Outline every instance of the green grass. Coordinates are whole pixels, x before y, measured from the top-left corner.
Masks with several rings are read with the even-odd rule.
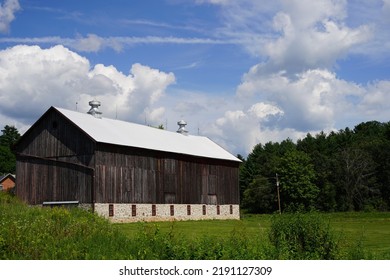
[[[352,212],[350,213],[342,213],[322,214],[330,220],[332,227],[343,235],[347,244],[355,244],[360,243],[364,249],[381,258],[381,255],[387,259],[390,259],[390,212],[370,212],[366,213],[358,212]]]
[[[147,225],[154,225],[159,228],[163,232],[169,232],[172,228],[176,231],[180,232],[188,238],[192,239],[203,235],[207,235],[211,237],[217,237],[226,236],[234,230],[245,229],[248,234],[253,235],[264,233],[267,228],[269,228],[270,220],[270,215],[259,215],[257,216],[249,217],[239,220],[212,220],[190,221],[159,222],[152,222]],[[130,237],[135,235],[146,223],[141,222],[136,223],[123,223],[113,224],[113,226]]]
[[[244,215],[241,220],[216,220],[146,223],[112,224],[98,215],[77,209],[29,207],[15,198],[0,192],[0,259],[153,259],[315,259],[390,259],[390,213],[316,213],[300,215],[293,214],[271,215]],[[322,239],[330,244],[331,252],[321,245]]]
[[[365,251],[369,258],[390,259],[390,212],[348,212],[344,213],[324,213],[320,214],[324,220],[328,222],[333,230],[339,242],[341,247],[347,250],[361,249]],[[172,228],[186,238],[191,239],[204,235],[215,237],[222,237],[227,236],[233,231],[238,229],[243,230],[250,236],[264,235],[269,231],[271,223],[271,215],[254,215],[246,214],[239,221],[235,220],[216,220],[194,221],[166,222],[158,222],[149,224],[157,227],[163,232],[169,232]],[[114,227],[131,238],[142,227],[143,223],[128,223],[126,224],[114,224]]]

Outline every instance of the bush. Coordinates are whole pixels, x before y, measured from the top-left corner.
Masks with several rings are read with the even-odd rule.
[[[330,228],[329,223],[324,221],[324,220],[318,213],[308,213],[304,214],[297,213],[293,214],[284,214],[280,215],[276,214],[271,218],[271,227],[269,233],[269,239],[273,247],[273,259],[322,259],[326,260],[333,259],[337,259],[339,252],[339,247],[333,233]]]

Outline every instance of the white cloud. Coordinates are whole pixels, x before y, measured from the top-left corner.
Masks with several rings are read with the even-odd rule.
[[[266,124],[269,118],[282,116],[283,112],[275,106],[261,102],[253,105],[246,110],[226,111],[223,116],[219,118],[205,129],[204,133],[212,138],[222,146],[231,151],[245,155],[249,153],[255,145],[260,142],[264,143],[270,141],[280,141],[286,138],[303,134],[290,129],[277,129],[269,128]]]
[[[326,70],[321,70],[317,69],[304,72],[297,75],[292,79],[285,76],[282,72],[275,74],[264,76],[255,72],[250,74],[245,77],[243,82],[239,87],[237,93],[251,100],[265,100],[277,105],[284,112],[284,116],[278,125],[289,128],[294,127],[302,130],[310,130],[327,129],[335,126],[336,117],[340,113],[344,111],[349,104],[348,98],[352,96],[360,96],[362,91],[360,87],[352,83],[337,79],[335,74]]]
[[[283,115],[284,113],[281,109],[277,107],[270,104],[266,104],[266,103],[261,102],[253,105],[251,107],[248,111],[252,116],[261,120],[267,120],[268,116]]]
[[[278,13],[274,19],[274,28],[281,31],[282,35],[278,39],[268,42],[264,47],[264,54],[270,59],[268,67],[273,71],[277,69],[282,69],[297,72],[311,68],[324,67],[331,68],[339,58],[345,56],[352,46],[365,42],[370,38],[371,32],[369,26],[363,26],[353,29],[347,27],[334,21],[329,18],[317,18],[317,21],[308,21],[303,23],[294,21],[295,15],[283,13]]]
[[[367,86],[366,93],[362,99],[361,103],[359,105],[359,111],[363,113],[368,118],[374,118],[380,121],[388,121],[390,118],[390,104],[388,101],[390,98],[390,81],[379,81],[372,83]]]
[[[236,97],[212,97],[205,93],[178,92],[172,91],[166,92],[167,88],[175,82],[175,76],[140,64],[134,64],[128,74],[121,73],[113,66],[96,65],[92,67],[87,59],[62,46],[45,49],[35,46],[16,46],[0,52],[0,121],[4,124],[12,124],[23,130],[52,105],[75,110],[77,101],[77,109],[82,112],[88,111],[88,101],[94,98],[102,101],[103,116],[156,125],[169,123],[169,131],[177,130],[176,121],[183,118],[189,123],[190,133],[206,135],[233,153],[249,154],[255,144],[271,141],[281,141],[287,138],[295,140],[305,136],[307,132],[328,131],[349,120],[357,120],[366,121],[368,117],[382,121],[390,118],[390,106],[387,101],[389,97],[390,85],[389,81],[380,81],[366,85],[359,85],[339,79],[335,73],[324,69],[307,70],[292,77],[285,76],[285,72],[263,74],[261,65],[254,66],[243,78],[242,84],[238,88]]]
[[[324,69],[313,69],[298,74],[293,78],[287,77],[284,72],[265,75],[254,68],[244,78],[237,91],[240,102],[236,102],[236,108],[248,108],[235,110],[229,109],[216,119],[206,132],[222,145],[233,151],[245,154],[249,153],[255,144],[261,143],[281,141],[287,138],[294,140],[304,137],[308,132],[315,134],[321,131],[329,132],[335,130],[356,125],[361,122],[372,120],[387,122],[390,118],[390,105],[387,101],[390,97],[390,81],[379,81],[365,85],[358,84],[340,79],[335,73]]]
[[[0,5],[0,31],[1,33],[5,33],[9,32],[9,28],[10,24],[15,18],[15,13],[22,8],[20,6],[18,0],[6,0],[1,4]]]
[[[347,55],[353,48],[369,42],[373,35],[374,27],[371,23],[361,23],[349,28],[347,24],[348,14],[348,2],[344,0],[340,1],[328,0],[278,0],[270,2],[244,0],[240,1],[225,1],[220,6],[223,27],[217,29],[216,36],[220,38],[228,38],[237,44],[241,44],[250,54],[260,57],[267,61],[267,68],[273,72],[281,70],[298,73],[311,68],[333,67],[337,60]]]
[[[95,34],[89,34],[85,37],[78,35],[74,38],[68,38],[56,36],[44,37],[28,37],[24,38],[16,37],[10,37],[0,38],[0,43],[25,44],[47,44],[51,45],[56,44],[60,44],[79,52],[98,52],[107,48],[112,49],[118,52],[122,51],[124,47],[129,47],[140,44],[175,44],[179,45],[188,44],[194,45],[203,44],[209,45],[224,44],[236,44],[237,42],[230,40],[214,39],[210,38],[184,37],[171,37],[173,36],[165,37],[154,36],[136,37],[131,36],[119,37],[102,37]]]
[[[167,87],[175,81],[173,73],[165,73],[140,64],[134,64],[128,75],[122,73],[112,66],[106,66],[99,64],[91,68],[89,61],[85,58],[60,45],[47,49],[42,49],[37,46],[27,46],[21,45],[0,51],[0,119],[5,122],[13,118],[19,127],[29,124],[52,105],[75,110],[76,105],[79,111],[88,111],[88,101],[95,98],[102,102],[103,116],[112,117],[117,116],[122,119],[143,122],[144,118],[154,120],[163,113],[164,108],[154,107],[154,103],[162,96]]]
[[[94,34],[89,34],[85,37],[79,36],[79,37],[75,39],[73,44],[73,48],[79,51],[88,52],[97,52],[101,50],[104,44],[104,39]],[[114,49],[117,47],[113,47]]]
[[[262,60],[243,75],[241,84],[237,88],[238,103],[228,108],[210,126],[207,132],[219,139],[220,143],[234,150],[248,153],[258,142],[279,141],[287,138],[296,139],[305,136],[307,132],[329,131],[338,127],[354,125],[370,116],[383,118],[390,117],[385,100],[388,95],[388,83],[383,81],[368,85],[361,85],[338,78],[335,69],[338,61],[359,49],[363,50],[365,45],[371,45],[371,51],[377,47],[372,42],[380,42],[374,31],[379,29],[377,19],[372,25],[368,19],[374,19],[372,14],[362,21],[355,20],[353,25],[348,26],[350,3],[346,1],[322,0],[317,1],[305,0],[277,0],[266,6],[263,1],[244,1],[224,1],[220,6],[224,26],[218,29],[218,36],[234,39],[250,53],[259,57]],[[384,0],[383,13],[388,9],[388,0]]]

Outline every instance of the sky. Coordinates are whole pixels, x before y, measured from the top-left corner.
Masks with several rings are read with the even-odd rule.
[[[0,126],[13,125],[23,134],[51,105],[86,113],[89,108],[88,101],[100,100],[103,117],[112,118],[154,126],[162,125],[170,131],[176,131],[178,120],[185,119],[190,134],[206,136],[232,153],[247,156],[257,143],[276,142],[289,138],[294,141],[322,131],[326,133],[374,120],[382,122],[390,122],[390,0],[163,0],[128,1],[124,0],[69,0],[65,1],[31,0],[0,0]]]

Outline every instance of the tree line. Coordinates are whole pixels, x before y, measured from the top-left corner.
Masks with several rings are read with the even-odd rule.
[[[240,158],[244,161],[240,168],[240,191],[242,208],[251,213],[271,213],[279,211],[279,202],[282,212],[290,212],[315,210],[328,212],[339,211],[390,211],[390,122],[385,123],[371,121],[361,123],[352,129],[348,128],[327,134],[323,132],[316,135],[307,134],[305,138],[299,140],[295,143],[289,139],[280,142],[269,142],[264,145],[260,143],[256,145],[246,159]]]

